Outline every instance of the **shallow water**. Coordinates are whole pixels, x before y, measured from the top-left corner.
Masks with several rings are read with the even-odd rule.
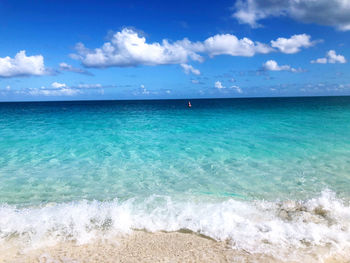
[[[0,239],[4,240],[15,233],[33,242],[47,238],[71,238],[86,241],[104,231],[114,232],[137,228],[152,230],[176,230],[184,228],[202,233],[219,240],[230,239],[232,243],[253,252],[260,248],[267,251],[278,244],[283,247],[294,246],[327,245],[336,248],[350,246],[350,138],[350,97],[325,97],[317,98],[232,99],[220,100],[192,100],[192,109],[187,108],[187,101],[115,101],[91,102],[0,103]]]

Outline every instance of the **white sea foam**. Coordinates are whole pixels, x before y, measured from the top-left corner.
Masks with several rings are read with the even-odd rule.
[[[289,258],[298,256],[296,251],[294,256],[293,251],[300,250],[312,252],[313,248],[320,247],[327,247],[327,253],[343,251],[350,248],[350,206],[337,198],[332,191],[324,191],[319,197],[304,201],[269,202],[263,201],[250,202],[229,200],[218,203],[208,203],[192,202],[186,203],[174,201],[170,197],[158,196],[152,196],[141,202],[132,199],[124,202],[116,200],[108,202],[84,201],[62,204],[48,204],[42,207],[30,208],[18,208],[7,205],[0,206],[0,242],[5,242],[12,238],[25,243],[29,246],[37,246],[63,240],[75,240],[80,243],[90,242],[96,238],[101,237],[107,238],[118,233],[126,233],[134,229],[174,231],[186,229],[203,234],[217,240],[228,240],[234,248],[243,249],[251,253],[263,253],[282,258],[288,254]]]

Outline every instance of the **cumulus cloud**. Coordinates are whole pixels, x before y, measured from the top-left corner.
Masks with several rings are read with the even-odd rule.
[[[256,28],[261,26],[258,21],[268,17],[286,16],[301,22],[308,23],[313,23],[322,25],[333,26],[340,30],[350,30],[350,1],[346,0],[238,0],[235,5],[235,11],[233,15],[240,23],[244,23]]]
[[[268,60],[263,64],[263,68],[264,70],[273,71],[283,71],[298,72],[302,71],[301,69],[297,69],[293,68],[289,65],[285,65],[279,66],[277,62],[273,60]]]
[[[80,68],[74,67],[71,65],[64,62],[63,62],[59,64],[60,70],[65,71],[77,73],[88,75],[93,75],[93,74],[85,70]]]
[[[8,77],[27,76],[34,75],[38,76],[42,75],[47,74],[47,70],[45,68],[43,55],[26,56],[26,50],[22,50],[16,54],[14,58],[7,56],[3,58],[0,58],[0,77]]]
[[[185,73],[185,74],[189,74],[191,73],[195,75],[200,75],[200,71],[199,70],[194,68],[193,66],[188,64],[183,63],[179,65],[183,68],[183,69]]]
[[[272,51],[272,48],[265,44],[258,42],[254,42],[248,38],[238,39],[235,35],[227,34],[219,34],[205,40],[203,44],[201,51],[205,52],[212,57],[218,55],[244,56],[251,57],[258,53],[266,54]]]
[[[259,54],[265,54],[278,51],[287,54],[293,54],[298,52],[304,48],[308,48],[314,45],[320,41],[312,41],[310,35],[304,34],[294,35],[289,38],[281,37],[271,41],[270,45],[254,41],[248,38],[238,38],[234,35],[230,34],[218,34],[208,38],[201,42],[192,42],[187,39],[180,40],[173,42],[166,40],[162,40],[161,42],[147,43],[146,38],[142,36],[137,32],[132,29],[126,29],[114,34],[108,42],[104,43],[102,47],[93,49],[88,49],[81,43],[76,44],[76,54],[71,54],[71,57],[81,61],[84,66],[89,67],[101,68],[112,67],[127,67],[143,65],[154,65],[179,64],[186,74],[191,74],[200,75],[200,71],[187,62],[192,61],[202,62],[205,55],[212,57],[220,55],[241,56],[250,57]],[[73,71],[73,67],[65,63],[61,63],[62,68]]]
[[[340,55],[337,55],[335,51],[333,50],[329,50],[324,58],[319,58],[315,60],[311,60],[311,63],[325,64],[330,63],[334,64],[335,63],[342,63],[342,64],[347,62],[347,61],[344,56]]]
[[[189,60],[203,62],[203,54],[207,54],[211,57],[219,55],[244,56],[250,57],[258,53],[265,54],[274,51],[270,46],[259,42],[255,42],[247,38],[238,39],[236,36],[229,34],[219,34],[209,38],[202,42],[192,42],[187,39],[180,40],[173,42],[164,39],[161,42],[147,43],[146,38],[142,36],[137,32],[131,29],[126,28],[119,32],[115,33],[109,41],[104,43],[101,48],[90,49],[86,48],[81,42],[76,45],[76,54],[71,54],[71,58],[80,60],[84,66],[100,68],[109,67],[127,67],[143,65],[187,64]]]
[[[214,85],[216,87],[214,88],[220,89],[224,89],[225,87],[225,85],[224,87],[220,81],[216,81]]]
[[[288,54],[293,54],[298,52],[303,48],[307,48],[312,46],[316,44],[318,42],[316,41],[311,41],[311,36],[310,36],[306,34],[300,34],[298,35],[293,35],[292,37],[288,38],[281,38],[283,37],[271,41],[271,46],[278,49],[280,52]]]
[[[189,58],[196,61],[201,61],[201,57],[193,51],[195,44],[186,39],[172,43],[167,40],[163,40],[161,44],[156,42],[150,44],[146,43],[146,38],[140,35],[132,29],[123,29],[122,31],[114,34],[109,42],[104,43],[102,47],[91,50],[85,47],[82,43],[77,43],[76,48],[77,54],[73,54],[72,57],[81,60],[84,66],[91,67],[108,67],[113,66],[124,67],[142,65],[180,64],[187,62]]]

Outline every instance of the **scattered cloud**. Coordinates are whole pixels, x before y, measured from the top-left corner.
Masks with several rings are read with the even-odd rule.
[[[144,85],[140,85],[141,91],[141,93],[147,95],[151,93],[146,89]]]
[[[53,82],[52,85],[51,83],[52,88],[56,89],[65,88],[68,86],[64,83]]]
[[[185,73],[185,74],[189,74],[191,73],[195,75],[200,75],[200,71],[199,70],[194,68],[193,66],[188,64],[183,63],[179,65],[183,68],[183,69]]]
[[[139,33],[132,29],[126,28],[121,31],[113,34],[110,41],[104,43],[102,47],[94,49],[88,49],[81,42],[76,45],[77,54],[71,54],[72,58],[80,60],[84,66],[89,67],[101,68],[112,67],[127,67],[143,65],[152,65],[179,64],[186,74],[200,75],[202,73],[187,62],[192,61],[203,62],[205,55],[212,57],[220,55],[241,56],[251,57],[257,54],[265,54],[278,51],[287,54],[293,54],[301,51],[301,49],[311,47],[317,44],[321,40],[311,40],[311,35],[303,34],[294,35],[289,38],[281,37],[271,41],[269,45],[259,42],[255,42],[248,38],[238,39],[235,35],[229,34],[218,34],[208,38],[202,42],[192,42],[186,38],[182,40],[171,42],[165,39],[160,42],[147,43],[146,38]],[[60,63],[61,69],[78,72],[82,71],[65,63]],[[276,67],[272,70],[286,70],[294,72],[300,71],[300,69],[296,69],[286,66]]]
[[[219,55],[244,56],[250,57],[256,55],[254,54],[260,53],[264,54],[274,51],[271,47],[265,44],[258,42],[254,42],[248,38],[238,39],[235,35],[227,34],[219,34],[212,37],[210,37],[204,41],[203,46],[201,50],[206,53],[211,57]]]
[[[64,62],[63,62],[59,64],[60,70],[65,71],[77,73],[88,75],[94,75],[88,71],[85,70],[80,68],[74,67],[71,65]]]
[[[79,84],[77,87],[81,89],[96,89],[104,87],[100,84]]]
[[[48,72],[44,64],[44,59],[42,55],[27,56],[25,49],[17,53],[14,58],[7,56],[3,58],[0,58],[0,77],[5,77],[10,78],[8,77],[29,76],[34,75],[38,76],[47,74]]]
[[[145,38],[132,29],[125,28],[121,31],[114,34],[109,41],[104,43],[101,48],[90,49],[86,48],[83,43],[78,43],[75,48],[77,54],[71,54],[71,57],[81,61],[84,66],[97,68],[114,67],[129,67],[141,65],[154,65],[177,64],[189,65],[187,64],[189,60],[200,62],[204,60],[202,55],[206,54],[211,57],[219,55],[244,56],[249,57],[259,53],[265,54],[273,51],[274,49],[268,45],[259,42],[255,42],[247,38],[238,39],[235,35],[227,34],[218,34],[209,38],[202,42],[192,42],[186,38],[174,42],[170,42],[165,39],[160,42],[147,43]]]
[[[263,26],[257,22],[261,20],[270,17],[274,17],[285,16],[304,23],[313,23],[323,25],[336,27],[337,29],[345,31],[350,29],[350,1],[344,0],[267,0],[238,0],[235,5],[235,11],[233,15],[240,23],[247,24],[254,28]]]
[[[344,56],[340,55],[337,55],[335,51],[333,50],[329,50],[324,58],[319,58],[315,60],[311,60],[310,63],[315,64],[313,63],[323,64],[332,63],[330,64],[338,63],[342,63],[342,64],[347,62],[347,61]]]
[[[102,47],[91,50],[85,47],[82,43],[77,43],[76,48],[77,54],[70,55],[73,58],[78,59],[87,67],[95,67],[99,68],[115,66],[118,67],[126,67],[142,65],[150,65],[177,64],[186,63],[190,58],[195,61],[201,61],[201,57],[193,51],[195,44],[186,39],[172,43],[167,40],[164,40],[160,43],[146,43],[146,38],[142,36],[137,32],[132,29],[125,28],[120,32],[115,33],[109,42],[104,43]]]
[[[234,90],[238,93],[242,94],[243,93],[242,89],[238,86],[234,85],[234,86],[229,87]]]
[[[227,86],[229,87],[224,86],[220,81],[216,81],[214,85],[216,91],[220,91],[220,94],[228,94],[232,93],[232,91],[236,93],[242,94],[243,92],[243,90],[237,85]],[[204,92],[203,89],[202,92]],[[208,91],[210,92],[209,89]]]
[[[220,89],[224,89],[225,87],[225,85],[224,87],[220,81],[216,81],[214,85],[215,88]]]
[[[328,60],[327,58],[319,58],[315,60],[311,60],[310,63],[315,64],[315,63],[320,64],[325,64],[329,61]]]
[[[263,65],[263,69],[269,71],[286,71],[295,72],[299,72],[303,71],[301,69],[297,69],[293,68],[289,65],[285,65],[279,66],[277,62],[273,60],[267,60]]]
[[[350,84],[348,83],[340,84],[342,83],[326,83],[320,82],[322,83],[311,83],[303,85],[299,90],[302,92],[313,93],[324,93],[329,94],[329,92],[333,93],[335,92],[338,94],[349,94],[350,88]]]
[[[67,84],[58,82],[54,82],[49,86],[47,87],[43,86],[39,88],[29,88],[21,91],[20,93],[28,95],[37,96],[73,96],[81,94],[83,94],[85,89],[97,89],[101,95],[102,94],[104,93],[103,86],[100,84],[80,84],[77,86],[68,86]]]
[[[43,86],[40,88],[29,88],[27,91],[28,94],[34,96],[42,95],[43,96],[73,96],[78,94],[81,93],[79,89],[70,88],[64,83],[53,82],[50,87],[46,88],[48,87]]]
[[[200,78],[192,79],[190,80],[192,84],[205,85],[207,82],[208,78],[206,77],[202,77]]]
[[[132,91],[132,93],[134,96],[138,96],[141,97],[151,95],[158,96],[163,94],[164,96],[165,94],[168,95],[172,93],[173,92],[169,89],[151,90],[147,89],[145,85],[143,84],[142,83],[139,87]]]
[[[293,54],[298,52],[303,48],[307,48],[312,46],[316,44],[318,41],[311,41],[311,36],[310,36],[306,34],[301,34],[297,35],[293,35],[292,37],[288,38],[281,38],[283,37],[271,41],[271,46],[278,49],[280,52],[288,54]]]

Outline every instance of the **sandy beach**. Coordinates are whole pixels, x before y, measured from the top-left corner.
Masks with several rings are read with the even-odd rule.
[[[97,241],[92,243],[80,245],[70,242],[60,243],[53,246],[31,249],[22,250],[18,247],[12,246],[2,250],[0,257],[0,262],[13,263],[31,262],[48,263],[58,263],[99,262],[103,263],[112,262],[263,262],[301,262],[287,259],[281,261],[268,255],[256,254],[252,254],[246,251],[232,249],[232,247],[227,242],[218,242],[207,237],[192,233],[182,232],[160,232],[152,233],[141,231],[135,231],[128,235],[117,237],[112,241]],[[325,262],[329,263],[338,262],[345,263],[350,262],[350,258],[339,255],[328,256],[320,250],[320,255],[323,259],[317,259],[317,255],[305,255],[304,262]]]

